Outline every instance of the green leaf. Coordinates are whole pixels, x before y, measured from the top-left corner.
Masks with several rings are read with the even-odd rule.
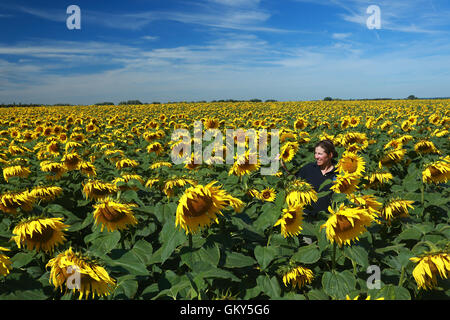
[[[367,251],[363,248],[360,246],[350,246],[344,248],[344,256],[345,256],[364,268],[367,268],[369,264],[368,255]]]
[[[186,235],[175,227],[175,223],[174,219],[170,219],[172,220],[167,221],[163,227],[160,234],[159,238],[162,245],[160,249],[161,249],[161,257],[159,262],[164,263],[172,254],[175,249],[186,241]]]
[[[298,262],[306,264],[312,264],[316,262],[320,259],[321,255],[319,248],[316,244],[309,244],[311,245],[304,246],[299,248],[297,252],[291,258],[297,262]]]
[[[35,253],[33,252],[19,252],[10,259],[12,263],[12,267],[15,268],[21,268],[25,266],[32,261],[35,255]]]
[[[136,275],[148,275],[149,271],[147,270],[146,265],[142,263],[137,254],[135,254],[132,250],[127,252],[121,256],[117,259],[113,259],[104,257],[103,259],[111,266],[116,266],[121,267],[126,270],[131,274]]]
[[[135,254],[146,266],[150,263],[153,251],[152,245],[148,242],[147,241],[142,239],[142,240],[137,241],[134,245],[132,249]]]
[[[278,281],[276,277],[274,276],[270,278],[269,277],[268,275],[262,276],[264,275],[260,275],[256,280],[257,283],[261,288],[264,293],[272,299],[277,298],[279,298],[281,293],[281,289]]]
[[[227,252],[226,254],[225,263],[224,267],[231,268],[239,268],[251,266],[255,264],[257,262],[252,257],[244,255],[244,254],[236,252]]]
[[[266,203],[261,208],[262,212],[260,215],[253,224],[256,229],[264,231],[268,226],[273,226],[281,214],[281,210],[277,209],[272,203]]]
[[[313,289],[309,291],[306,294],[309,300],[329,300],[329,296],[322,290],[317,289]]]
[[[113,232],[105,232],[97,234],[95,233],[92,235],[98,235],[92,239],[88,238],[87,242],[92,242],[91,246],[89,247],[89,251],[93,252],[101,256],[108,253],[117,246],[121,238],[121,233],[117,230]]]
[[[411,297],[409,292],[406,288],[402,287],[400,287],[390,284],[388,284],[377,291],[375,290],[369,290],[367,294],[371,295],[371,299],[383,298],[386,300],[411,300]]]
[[[422,236],[422,232],[420,230],[411,227],[404,230],[395,238],[394,242],[399,242],[402,240],[420,240]]]
[[[126,275],[117,279],[117,286],[114,292],[114,297],[116,297],[122,294],[127,298],[132,300],[135,296],[138,289],[138,282],[134,279],[134,275]]]
[[[345,297],[350,291],[355,289],[356,281],[355,276],[348,270],[341,272],[331,271],[333,272],[325,272],[322,277],[322,286],[324,290],[327,294],[335,299],[344,299]]]
[[[254,251],[254,254],[256,259],[261,267],[262,270],[265,270],[267,267],[275,257],[278,251],[276,248],[272,247],[267,247],[257,246]]]

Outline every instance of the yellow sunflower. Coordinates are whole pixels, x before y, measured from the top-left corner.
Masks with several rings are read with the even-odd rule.
[[[313,274],[312,270],[302,266],[298,266],[294,268],[293,268],[283,275],[283,282],[286,287],[290,284],[292,288],[296,288],[297,287],[299,289],[306,285],[306,284],[310,284],[314,278],[314,274]]]
[[[291,206],[286,209],[283,209],[283,214],[281,218],[273,226],[281,225],[281,232],[285,239],[287,237],[292,237],[297,235],[301,232],[302,228],[301,226],[303,218],[303,206],[299,204],[295,204],[294,206]]]
[[[382,217],[387,221],[390,222],[395,219],[399,218],[403,218],[408,216],[408,208],[414,209],[412,208],[415,208],[411,205],[415,202],[414,201],[399,199],[390,199],[384,206],[381,212]]]
[[[198,185],[188,188],[180,198],[176,212],[176,220],[175,225],[185,230],[186,234],[191,233],[195,233],[200,229],[208,226],[215,222],[218,223],[218,215],[222,215],[221,209],[222,210],[230,205],[237,211],[241,210],[243,206],[243,202],[238,199],[231,196],[219,186],[214,186],[218,181],[214,181],[206,185]]]
[[[61,187],[55,186],[38,186],[33,188],[30,192],[31,196],[32,196],[43,201],[48,202],[53,200],[57,197],[63,193],[63,189]]]
[[[91,199],[96,200],[104,198],[109,196],[119,191],[118,190],[118,189],[114,184],[100,181],[101,180],[90,180],[84,184],[83,187],[82,191],[86,199]]]
[[[41,250],[45,252],[53,252],[54,248],[59,245],[64,243],[66,240],[64,231],[70,227],[62,222],[63,218],[49,218],[31,217],[21,221],[14,229],[13,232],[14,236],[10,240],[14,240],[19,248],[26,245],[28,250],[32,250],[34,249],[39,252]]]
[[[442,183],[446,183],[450,178],[450,156],[446,156],[446,157],[440,160],[434,162],[430,164],[426,165],[425,169],[422,172],[422,178],[423,182],[428,184],[435,183],[437,184]]]
[[[36,200],[36,199],[28,190],[20,192],[12,192],[8,191],[0,196],[0,210],[6,213],[10,213],[14,214],[17,213],[17,209],[21,208],[23,210],[27,212],[31,211]]]
[[[374,172],[365,177],[368,181],[368,183],[366,187],[371,188],[376,188],[382,185],[383,184],[387,183],[393,179],[393,175],[389,172]]]
[[[130,159],[126,158],[121,160],[120,160],[116,162],[116,168],[119,170],[125,168],[134,168],[140,165],[139,164],[137,161]]]
[[[136,225],[138,222],[133,213],[132,208],[136,205],[128,204],[123,204],[115,201],[110,198],[106,198],[100,200],[98,204],[93,205],[94,209],[94,213],[93,213],[96,225],[101,225],[101,230],[102,232],[105,226],[110,233],[115,230],[119,230],[126,229],[130,225]]]
[[[330,188],[330,190],[334,191],[336,193],[341,193],[350,194],[356,191],[359,187],[358,188],[359,180],[360,182],[359,177],[354,174],[346,173],[343,175],[337,175],[336,179],[333,183],[333,184]]]
[[[299,143],[295,142],[287,142],[283,144],[280,149],[280,159],[284,160],[282,161],[285,162],[289,162],[293,159],[299,148]]]
[[[343,244],[351,245],[351,241],[359,240],[358,236],[366,232],[366,228],[371,224],[375,217],[369,214],[367,210],[359,208],[353,208],[344,206],[344,204],[340,204],[340,206],[336,212],[330,207],[327,208],[331,214],[325,223],[319,229],[326,228],[326,235],[328,240],[332,243],[336,242],[341,248]]]
[[[260,192],[259,191],[258,198],[261,200],[265,201],[272,202],[275,200],[276,196],[276,191],[272,188],[265,188],[265,189]]]
[[[417,153],[422,154],[430,154],[428,153],[440,154],[441,152],[437,149],[432,141],[425,140],[421,140],[414,145],[414,149]]]
[[[79,168],[82,173],[88,177],[94,177],[97,175],[96,171],[96,167],[94,166],[92,162],[84,161],[80,163],[80,168]]]
[[[11,269],[12,269],[12,263],[9,258],[9,257],[1,253],[0,254],[0,274],[1,276],[5,276],[9,274]],[[6,248],[0,247],[0,252],[3,251],[10,251],[10,250]]]
[[[441,278],[446,279],[450,273],[450,255],[447,253],[436,253],[434,254],[430,253],[420,257],[413,257],[409,259],[417,264],[412,273],[415,280],[418,286],[418,289],[426,289],[424,290],[433,289],[437,284],[437,275],[440,275]]]
[[[64,286],[66,293],[68,289],[79,293],[79,299],[87,298],[91,295],[92,298],[106,296],[110,295],[115,290],[115,280],[109,276],[108,272],[94,260],[93,260],[79,252],[73,252],[71,247],[64,252],[59,254],[48,262],[46,268],[51,267],[50,274],[50,283],[54,285],[56,289],[59,287],[62,293]],[[69,280],[75,280],[73,282]]]
[[[304,181],[296,179],[290,183],[287,189],[287,193],[286,202],[289,206],[294,206],[298,204],[303,205],[308,205],[318,200],[317,192],[314,189],[312,185]]]
[[[365,209],[368,210],[369,214],[373,216],[374,218],[378,218],[382,207],[382,203],[378,202],[375,196],[371,195],[355,195],[353,194],[349,196],[349,200],[360,207]]]
[[[16,165],[18,166],[7,167],[3,169],[3,176],[6,182],[12,177],[16,177],[27,178],[31,172],[29,168],[25,167],[20,166],[22,165]]]
[[[173,196],[175,191],[177,188],[181,188],[189,184],[189,185],[194,186],[198,184],[195,180],[187,178],[172,178],[167,180],[166,180],[164,184],[163,189],[164,194],[169,198]]]
[[[64,155],[61,161],[63,163],[66,170],[78,170],[82,161],[83,161],[79,154],[75,152],[71,152]]]
[[[355,153],[346,151],[342,156],[339,161],[336,167],[336,168],[340,173],[344,173],[353,174],[357,176],[362,176],[362,175],[365,170],[365,162],[363,158]]]
[[[233,165],[231,167],[228,174],[231,175],[233,174],[237,176],[242,176],[248,174],[248,175],[255,171],[259,169],[260,165],[260,162],[257,154],[251,154],[247,150],[244,155],[238,156],[235,157],[235,161]],[[254,162],[253,159],[257,159]]]
[[[406,149],[398,149],[390,151],[382,156],[379,162],[379,168],[381,169],[383,166],[390,167],[395,163],[397,163],[401,161],[406,153]]]
[[[155,142],[147,146],[147,152],[150,153],[154,152],[155,153],[158,155],[160,155],[164,150],[164,148],[161,143],[157,142]]]

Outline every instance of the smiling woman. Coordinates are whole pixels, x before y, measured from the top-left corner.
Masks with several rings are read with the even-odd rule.
[[[330,191],[331,183],[323,187],[319,190],[320,186],[327,180],[336,180],[336,175],[335,160],[338,156],[333,143],[329,140],[322,140],[316,144],[314,150],[315,150],[314,155],[316,162],[309,163],[301,168],[296,175],[298,178],[306,180],[310,184],[311,184],[316,192],[325,192]],[[306,216],[315,217],[319,211],[326,211],[331,201],[331,191],[329,194],[320,198],[316,202],[312,202],[311,205],[307,206],[304,211]]]

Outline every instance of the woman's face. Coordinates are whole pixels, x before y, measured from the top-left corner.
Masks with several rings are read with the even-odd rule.
[[[332,157],[332,153],[328,154],[327,155],[326,150],[319,146],[315,148],[315,158],[317,165],[321,166],[322,165],[328,164],[331,161]]]

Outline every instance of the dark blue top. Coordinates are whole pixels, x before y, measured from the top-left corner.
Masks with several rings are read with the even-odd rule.
[[[332,181],[336,180],[337,173],[335,168],[329,172],[323,175],[319,166],[314,162],[312,162],[304,166],[296,173],[296,177],[303,179],[307,182],[312,185],[315,191],[319,193],[320,192],[330,191],[330,187],[332,186],[332,182],[326,185],[319,191],[320,185],[326,181],[324,180],[331,179]],[[310,206],[305,207],[304,212],[308,214],[315,215],[320,211],[328,212],[328,207],[331,203],[332,193],[329,194],[329,195],[319,198],[317,202],[313,202]]]

